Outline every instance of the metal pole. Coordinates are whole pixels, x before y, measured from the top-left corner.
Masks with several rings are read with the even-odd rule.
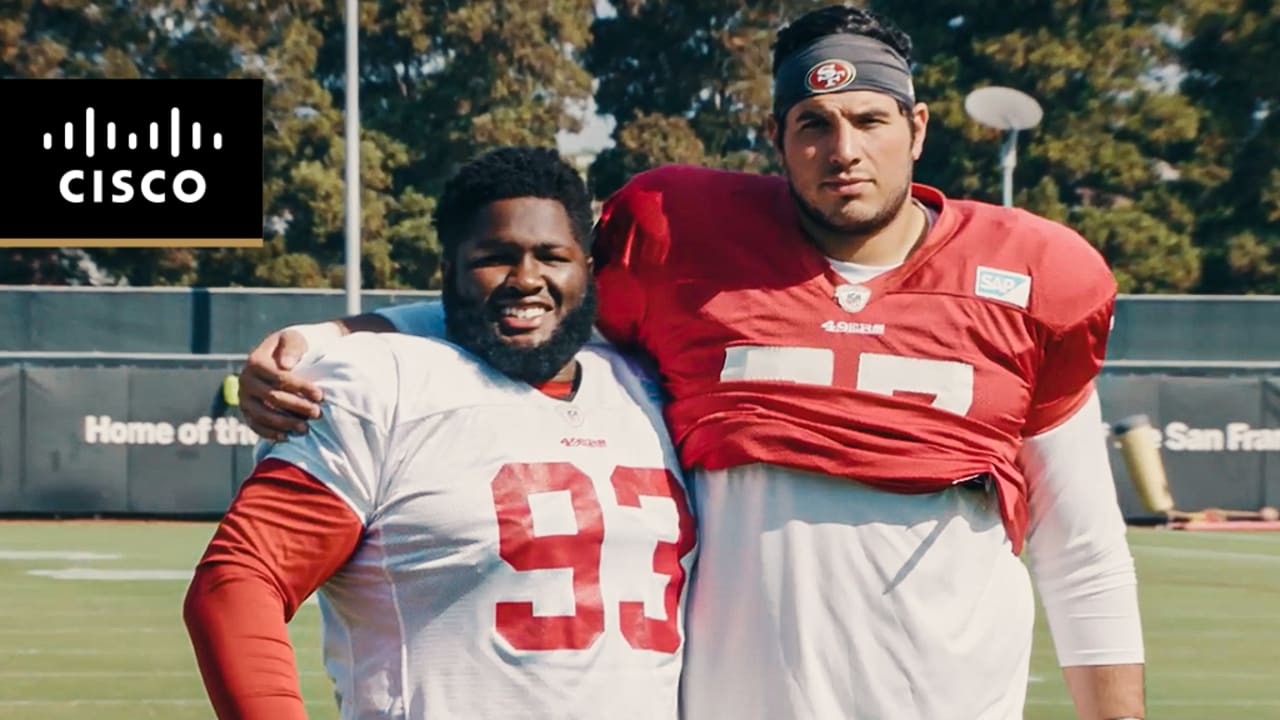
[[[359,108],[358,23],[358,0],[346,0],[345,32],[346,46],[345,107],[345,264],[346,310],[348,316],[361,313],[361,284],[360,226],[361,211],[360,196]]]
[[[1003,148],[1001,165],[1003,172],[1003,206],[1008,207],[1013,207],[1013,176],[1016,165],[1017,143],[1018,130],[1014,129],[1009,131]]]

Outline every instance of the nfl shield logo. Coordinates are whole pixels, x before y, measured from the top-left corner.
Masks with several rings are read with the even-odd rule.
[[[574,406],[569,406],[562,409],[562,412],[565,419],[571,426],[580,427],[583,423],[584,419],[581,410]]]
[[[835,289],[835,298],[841,308],[850,313],[855,313],[864,309],[871,296],[871,290],[867,287],[862,285],[842,284]]]

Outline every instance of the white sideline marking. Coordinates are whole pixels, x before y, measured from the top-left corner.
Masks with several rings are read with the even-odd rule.
[[[1257,542],[1280,544],[1280,533],[1270,532],[1244,531],[1188,532],[1161,530],[1143,531],[1139,530],[1129,536],[1143,539],[1157,536],[1173,542],[1182,542],[1197,543],[1201,541],[1234,541]]]
[[[1218,677],[1252,679],[1275,679],[1275,672],[1256,672],[1225,670],[1221,671],[1203,670],[1190,670],[1186,671],[1168,670],[1162,670],[1157,673],[1153,672],[1149,675],[1163,678],[1178,677]],[[1045,681],[1044,676],[1029,675],[1029,683],[1040,683]],[[0,678],[6,673],[0,672]]]
[[[117,570],[74,567],[70,568],[49,570],[29,570],[26,574],[61,580],[90,580],[131,581],[144,580],[153,581],[192,580],[192,570],[155,570],[123,569]]]
[[[1247,699],[1225,700],[1205,700],[1170,698],[1147,699],[1147,706],[1172,707],[1209,707],[1213,708],[1232,707],[1248,708],[1257,707],[1280,707],[1280,699]],[[1029,705],[1054,706],[1073,706],[1072,700],[1062,699],[1045,699],[1029,698],[1025,703]]]
[[[191,581],[194,570],[162,570],[75,568],[60,569],[39,569],[26,571],[28,575],[43,577],[59,580],[124,581]],[[300,607],[318,606],[318,595],[313,594],[302,603]]]
[[[0,629],[0,636],[19,635],[74,635],[97,634],[148,634],[178,632],[179,628],[175,625],[171,627],[137,626],[103,626],[81,627],[40,627],[9,629]]]
[[[208,699],[182,698],[167,699],[151,698],[137,698],[133,699],[37,699],[11,700],[0,700],[0,707],[14,707],[54,705],[63,706],[98,705],[123,705],[127,704],[154,705],[182,705],[205,704],[209,703]]]
[[[108,560],[121,559],[122,555],[118,554],[89,552],[85,551],[31,551],[9,550],[0,549],[0,560],[68,560],[75,561]]]
[[[1275,621],[1279,618],[1276,613],[1236,613],[1206,612],[1196,613],[1192,612],[1180,613],[1160,613],[1150,612],[1150,618],[1159,622],[1194,620],[1219,620],[1228,619],[1234,621]],[[1275,677],[1274,673],[1268,676]]]
[[[17,655],[103,655],[104,651],[93,649],[80,649],[76,648],[62,649],[34,648],[6,648],[0,645],[0,653],[7,653]],[[150,652],[149,648],[145,652]],[[118,649],[112,652],[118,652]]]
[[[42,699],[0,700],[0,707],[51,706],[112,705],[208,705],[210,701],[206,698],[130,698],[82,699]],[[304,702],[305,707],[333,707],[332,701],[319,701]]]
[[[31,636],[64,635],[119,634],[158,634],[179,633],[183,630],[179,625],[169,626],[114,626],[64,627],[51,628],[47,627],[32,628],[0,629],[0,636]],[[290,627],[290,631],[294,633],[306,633],[314,631],[311,627]],[[5,650],[0,647],[0,653]]]
[[[1233,560],[1242,560],[1252,562],[1280,563],[1280,555],[1268,554],[1183,548],[1173,548],[1142,546],[1133,546],[1131,550],[1159,555],[1165,555],[1177,557],[1200,557]]]
[[[195,671],[0,671],[0,678],[54,678],[75,677],[79,678],[104,677],[192,677]],[[301,670],[297,672],[303,676],[323,676],[327,674],[322,671],[307,670]]]
[[[1193,637],[1197,639],[1250,639],[1262,636],[1273,637],[1280,633],[1280,629],[1274,628],[1255,628],[1239,630],[1204,629],[1199,631],[1186,628],[1156,628],[1144,629],[1144,634],[1149,636],[1166,637]],[[1230,617],[1224,614],[1224,620]]]

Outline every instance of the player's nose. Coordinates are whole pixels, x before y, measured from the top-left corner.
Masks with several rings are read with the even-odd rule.
[[[860,159],[862,151],[860,138],[857,129],[849,122],[842,120],[835,123],[831,133],[831,145],[829,161],[834,167],[843,168],[848,166]]]
[[[507,277],[507,285],[524,293],[531,293],[542,289],[546,285],[542,270],[542,265],[533,255],[524,255],[519,261],[512,266]]]

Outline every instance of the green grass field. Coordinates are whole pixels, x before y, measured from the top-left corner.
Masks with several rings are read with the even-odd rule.
[[[0,522],[0,720],[132,720],[146,718],[177,720],[212,717],[180,618],[180,604],[192,567],[212,532],[212,524],[89,522]],[[1280,610],[1280,534],[1198,534],[1135,529],[1130,538],[1139,567],[1148,652],[1149,717],[1161,720],[1214,720],[1227,717],[1280,718]],[[318,611],[308,603],[291,626],[309,712],[316,720],[336,717],[319,657]],[[1074,717],[1042,623],[1038,628],[1026,718],[1064,720]],[[110,579],[113,573],[152,574],[149,579]],[[53,556],[73,552],[80,557]]]

